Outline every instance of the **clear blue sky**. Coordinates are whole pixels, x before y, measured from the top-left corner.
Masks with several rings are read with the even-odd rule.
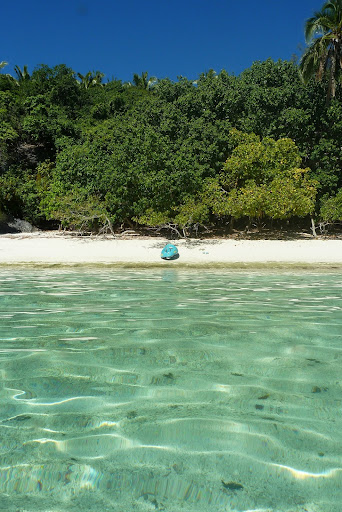
[[[126,81],[131,79],[133,74],[145,71],[160,78],[168,77],[174,80],[180,75],[193,79],[211,68],[218,72],[223,68],[231,73],[238,74],[257,60],[274,59],[290,59],[293,54],[300,55],[304,46],[303,29],[305,20],[321,7],[324,0],[92,0],[2,0],[0,10],[1,21],[0,42],[1,53],[0,59],[10,63],[3,71],[11,74],[14,65],[28,65],[29,70],[42,63],[52,66],[63,63],[83,74],[90,70],[101,70],[109,80],[113,77]]]

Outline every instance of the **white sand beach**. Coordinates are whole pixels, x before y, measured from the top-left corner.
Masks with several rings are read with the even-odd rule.
[[[297,264],[308,265],[342,265],[342,240],[321,239],[279,240],[193,239],[174,241],[179,250],[179,259],[170,262],[162,260],[160,256],[161,250],[168,240],[164,238],[145,238],[141,236],[131,239],[88,237],[77,237],[55,232],[39,232],[35,233],[8,234],[0,236],[0,265],[18,265],[22,264],[51,265],[93,265],[98,264],[135,266],[133,265],[160,266],[166,265],[179,266],[208,266],[267,265],[276,264],[293,265]]]

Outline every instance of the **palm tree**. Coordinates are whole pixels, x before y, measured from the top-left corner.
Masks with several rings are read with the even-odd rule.
[[[80,85],[87,89],[91,87],[98,86],[103,86],[102,80],[104,76],[104,74],[99,71],[93,72],[89,71],[86,75],[82,75],[81,73],[77,73],[77,75],[81,81]]]
[[[320,82],[325,75],[329,81],[327,95],[328,99],[335,97],[336,91],[336,85],[340,77],[342,68],[342,0],[328,0],[324,4],[321,10],[314,13],[314,15],[306,21],[305,28],[305,35],[306,41],[309,45],[301,59],[300,64],[300,69],[303,80],[307,82],[309,78],[314,77]]]
[[[28,69],[26,65],[25,64],[22,71],[18,65],[14,66],[14,70],[17,77],[17,82],[19,83],[30,80],[30,74],[28,73]]]
[[[4,68],[8,63],[5,61],[1,61],[0,64],[0,70]]]
[[[29,81],[31,78],[30,74],[28,73],[28,69],[26,65],[25,64],[22,71],[19,66],[15,65],[14,68],[15,74],[17,78],[12,77],[11,75],[7,74],[7,77],[12,81],[18,86],[22,85],[25,82]]]
[[[146,71],[147,72],[142,72],[142,74],[141,75],[135,74],[133,76],[133,82],[135,86],[141,88],[145,89],[149,89],[156,80],[157,80],[156,77],[152,77],[148,78],[148,72]]]
[[[6,76],[10,83],[14,84],[19,87],[20,86],[25,82],[29,81],[31,78],[30,74],[28,72],[28,68],[25,64],[22,70],[19,66],[15,65],[14,67],[14,71],[17,78],[8,73],[4,76]],[[0,62],[0,69],[4,67],[8,63],[4,62]]]

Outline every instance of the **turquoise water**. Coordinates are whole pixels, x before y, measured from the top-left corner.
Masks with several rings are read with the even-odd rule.
[[[114,511],[225,512],[233,511],[302,512],[337,512],[342,510],[342,276],[338,274],[314,274],[157,270],[18,270],[0,270],[0,510],[12,512]]]

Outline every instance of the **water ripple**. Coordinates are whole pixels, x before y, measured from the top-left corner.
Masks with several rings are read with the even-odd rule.
[[[84,511],[113,510],[209,512],[337,512],[342,501],[341,400],[342,324],[342,277],[338,274],[276,274],[176,271],[171,269],[154,271],[125,271],[19,270],[0,271],[0,509],[8,512],[53,510]]]

